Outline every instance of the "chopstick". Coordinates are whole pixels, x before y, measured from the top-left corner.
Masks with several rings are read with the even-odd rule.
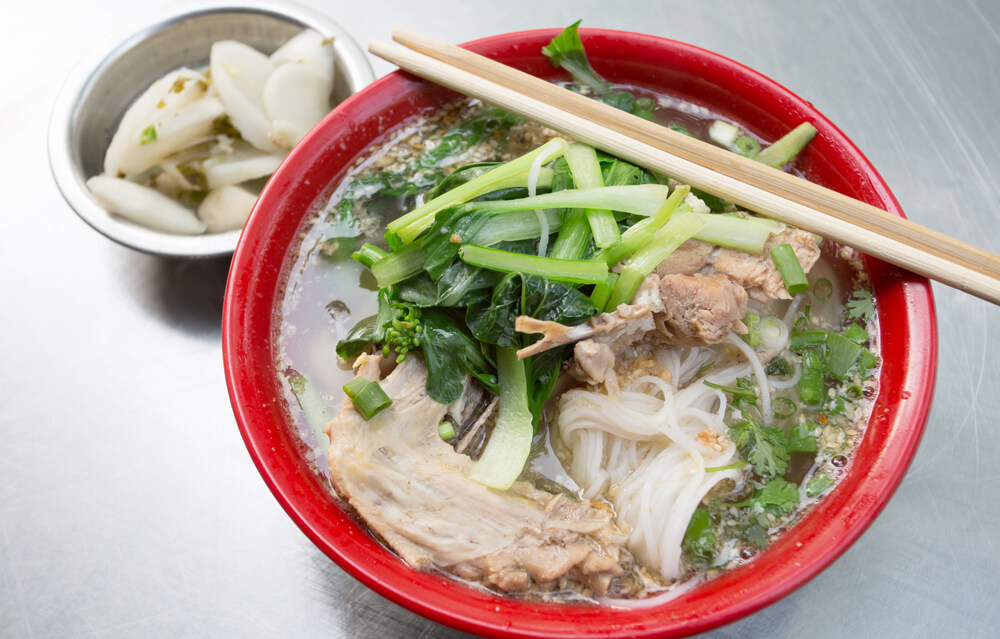
[[[665,174],[758,213],[817,234],[994,303],[1000,305],[1000,257],[867,204],[799,178],[678,133],[455,46],[402,30],[395,30],[393,38],[411,48],[380,42],[370,42],[369,51],[420,77],[496,105],[634,163]]]

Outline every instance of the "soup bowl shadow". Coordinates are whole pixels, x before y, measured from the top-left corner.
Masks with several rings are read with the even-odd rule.
[[[569,606],[502,597],[433,573],[414,571],[377,541],[336,499],[324,472],[316,468],[301,441],[283,396],[276,361],[280,303],[290,261],[305,224],[359,155],[408,117],[432,111],[459,95],[398,71],[383,78],[339,106],[296,148],[262,194],[236,251],[227,288],[223,320],[223,352],[231,401],[244,441],[263,478],[285,510],[318,547],[354,577],[391,600],[432,620],[479,635],[530,637],[644,637],[685,636],[731,622],[781,598],[813,577],[845,551],[876,517],[901,481],[919,443],[933,394],[937,342],[933,301],[927,280],[865,257],[880,317],[881,385],[864,438],[840,483],[793,527],[753,560],[670,600],[643,607]],[[594,69],[611,81],[671,94],[744,124],[751,132],[771,141],[803,121],[811,121],[819,131],[797,165],[809,179],[902,216],[900,206],[874,167],[843,133],[807,102],[759,73],[716,54],[689,45],[652,36],[605,30],[580,30]],[[469,49],[546,79],[566,79],[539,51],[559,30],[540,30],[495,36],[465,44]]]

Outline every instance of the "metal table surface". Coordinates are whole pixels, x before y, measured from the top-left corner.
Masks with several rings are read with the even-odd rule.
[[[0,49],[8,62],[0,104],[2,208],[0,270],[0,635],[11,637],[199,637],[203,636],[452,637],[458,634],[393,605],[354,581],[311,544],[275,502],[249,460],[230,409],[221,362],[220,317],[228,259],[187,263],[151,257],[117,246],[80,222],[61,198],[48,171],[45,140],[48,116],[58,89],[77,57],[106,32],[150,14],[146,3],[106,0],[85,3],[41,0],[11,8],[0,26]],[[455,43],[494,33],[574,22],[663,35],[715,50],[769,75],[812,102],[851,137],[882,173],[913,220],[1000,253],[1000,186],[1000,4],[994,0],[885,2],[704,0],[697,2],[427,2],[369,0],[359,3],[312,1],[363,42],[389,38],[392,26],[405,26]],[[785,599],[710,636],[827,637],[1000,636],[1000,501],[997,497],[1000,451],[1000,367],[1000,308],[935,284],[941,334],[937,391],[921,449],[895,497],[863,537],[828,570]],[[377,76],[392,70],[389,64],[374,60]]]

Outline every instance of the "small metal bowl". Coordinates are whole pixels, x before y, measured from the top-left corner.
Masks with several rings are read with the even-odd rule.
[[[107,237],[123,245],[152,254],[186,258],[224,256],[235,250],[240,230],[192,236],[175,235],[148,229],[107,213],[87,189],[85,180],[102,172],[105,152],[124,112],[131,103],[156,80],[180,66],[206,67],[212,42],[235,39],[269,54],[298,32],[308,27],[333,40],[335,55],[335,80],[332,97],[336,105],[375,79],[368,58],[348,34],[333,21],[295,3],[268,1],[223,2],[173,10],[155,21],[114,34],[79,64],[61,91],[50,122],[48,145],[51,169],[63,197],[84,221]]]

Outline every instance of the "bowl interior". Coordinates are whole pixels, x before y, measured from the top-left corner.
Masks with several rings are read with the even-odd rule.
[[[282,396],[275,360],[280,319],[276,315],[290,260],[304,222],[363,149],[406,118],[456,98],[452,92],[398,72],[380,80],[336,109],[296,148],[263,193],[236,252],[228,286],[223,321],[223,349],[231,400],[246,444],[262,476],[293,519],[320,548],[351,574],[392,600],[430,618],[467,631],[503,636],[678,636],[697,632],[734,620],[776,600],[811,578],[843,552],[876,516],[901,480],[918,444],[932,397],[936,356],[934,310],[928,281],[872,259],[866,260],[879,307],[882,356],[881,387],[865,437],[841,482],[827,497],[755,560],[653,607],[621,608],[540,604],[499,597],[436,575],[413,571],[371,537],[333,498],[327,479],[308,460]],[[650,36],[602,30],[581,30],[589,56],[596,70],[614,81],[656,89],[709,107],[742,123],[769,140],[807,119],[820,130],[799,164],[810,179],[902,216],[898,203],[871,164],[846,137],[807,102],[746,67],[695,47]],[[465,45],[473,50],[544,78],[563,78],[539,52],[558,31],[546,30],[496,36]]]
[[[127,38],[113,41],[111,48],[97,53],[94,60],[81,64],[81,73],[67,85],[66,105],[54,114],[52,136],[65,144],[51,143],[50,153],[59,186],[76,211],[90,224],[112,239],[147,252],[176,256],[212,256],[233,252],[240,232],[235,231],[199,236],[178,236],[146,229],[122,219],[110,217],[90,195],[85,185],[87,179],[102,172],[105,152],[122,116],[132,102],[155,81],[167,73],[183,66],[199,69],[207,67],[211,45],[220,40],[237,40],[268,54],[303,29],[310,28],[334,39],[335,58],[334,85],[331,96],[333,103],[339,103],[373,79],[371,68],[360,49],[335,23],[293,6],[283,9],[278,5],[255,7],[253,2],[240,5],[212,7],[177,13],[131,33]],[[64,153],[66,165],[63,176],[55,165]]]

